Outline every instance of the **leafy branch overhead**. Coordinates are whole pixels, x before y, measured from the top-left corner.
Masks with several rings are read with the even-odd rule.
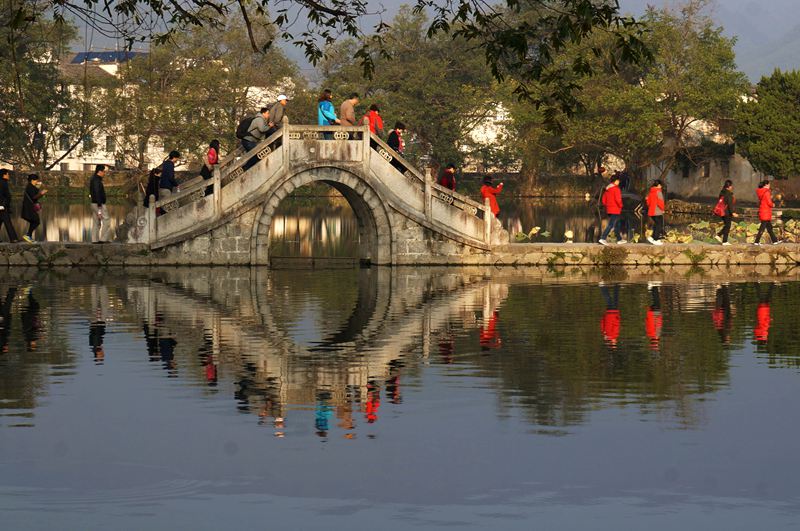
[[[570,64],[557,64],[556,59],[567,46],[579,44],[598,31],[613,35],[613,48],[609,57],[612,64],[646,62],[652,56],[644,43],[645,28],[631,18],[620,15],[618,0],[505,0],[496,6],[481,0],[413,0],[413,10],[432,15],[427,34],[447,33],[463,39],[481,51],[494,77],[499,81],[510,78],[516,82],[516,95],[549,109],[570,114],[581,105],[574,93],[580,86],[574,79],[576,75],[587,75],[593,71],[591,57],[609,53],[604,49],[589,46],[573,57]],[[382,18],[383,8],[376,9],[366,0],[240,0],[234,2],[224,0],[47,0],[58,17],[77,16],[105,35],[125,38],[129,44],[142,40],[155,39],[162,42],[188,26],[208,26],[223,30],[225,16],[235,11],[242,16],[253,51],[261,52],[274,45],[274,40],[258,41],[252,29],[254,25],[273,23],[278,29],[276,38],[302,48],[309,61],[316,65],[325,57],[327,48],[344,37],[355,38],[361,45],[355,53],[367,77],[373,74],[377,57],[387,56],[383,38],[391,27]]]

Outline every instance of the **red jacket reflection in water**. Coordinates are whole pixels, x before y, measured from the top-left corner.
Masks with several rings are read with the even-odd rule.
[[[612,346],[616,346],[620,331],[621,323],[620,311],[616,309],[607,309],[601,319],[600,325],[604,340]]]
[[[654,310],[652,307],[647,309],[645,326],[646,330],[646,334],[650,341],[650,345],[653,350],[658,350],[660,341],[661,332],[663,324],[663,318],[659,309]]]
[[[479,339],[482,350],[496,349],[500,347],[502,343],[502,341],[496,329],[497,322],[499,318],[499,312],[495,309],[486,326],[481,329]]]
[[[771,311],[769,302],[762,302],[757,305],[756,320],[756,325],[754,329],[754,336],[757,342],[767,342],[768,338],[769,330],[771,323]]]
[[[377,421],[378,417],[378,412],[380,405],[380,388],[374,384],[367,384],[367,399],[365,403],[365,407],[366,419],[368,423],[373,423]]]

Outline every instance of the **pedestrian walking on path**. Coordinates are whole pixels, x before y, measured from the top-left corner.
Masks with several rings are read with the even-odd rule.
[[[288,103],[288,99],[286,95],[283,94],[279,95],[275,104],[274,103],[269,112],[269,128],[264,137],[267,138],[277,131],[282,125],[283,120],[286,115],[286,106]]]
[[[204,180],[212,179],[214,167],[219,163],[219,158],[220,144],[219,140],[215,139],[209,143],[209,148],[204,158],[204,162],[200,174]]]
[[[438,184],[453,191],[457,190],[456,189],[456,180],[455,176],[456,168],[454,164],[448,164],[440,176]]]
[[[23,195],[22,210],[21,216],[23,220],[28,221],[29,225],[29,229],[22,239],[29,243],[34,243],[33,235],[35,230],[40,224],[40,217],[39,213],[42,207],[39,201],[47,192],[47,190],[40,190],[41,182],[37,174],[30,174],[28,177],[28,183]]]
[[[609,218],[606,227],[599,240],[600,245],[608,245],[607,238],[613,228],[616,236],[618,244],[624,244],[628,242],[622,237],[620,229],[621,214],[623,206],[622,195],[619,187],[620,179],[619,174],[614,174],[609,185],[605,188],[601,201]]]
[[[753,245],[760,245],[760,240],[765,230],[767,231],[773,244],[778,244],[782,242],[776,238],[774,233],[771,221],[772,217],[772,210],[775,205],[772,199],[771,192],[771,186],[769,180],[763,180],[759,185],[756,191],[759,201],[759,215],[760,225]]]
[[[108,215],[106,207],[106,195],[103,180],[107,169],[105,165],[101,164],[96,166],[96,169],[89,183],[93,221],[92,232],[92,243],[107,243],[109,240],[108,234],[109,230],[109,224]]]
[[[387,145],[399,154],[403,155],[405,150],[405,144],[402,136],[406,129],[405,123],[397,121],[394,128],[389,134],[387,140]]]
[[[661,180],[655,180],[646,199],[648,210],[648,215],[654,223],[652,237],[648,237],[648,241],[654,245],[663,245],[662,239],[664,222],[665,202],[663,192],[663,186]]]
[[[717,234],[716,239],[726,246],[731,245],[728,241],[730,231],[733,218],[737,218],[740,216],[734,211],[735,203],[735,197],[733,193],[733,182],[729,179],[724,182],[722,190],[720,191],[718,203],[713,212],[721,217],[723,222],[723,229]]]
[[[10,172],[8,169],[0,169],[0,227],[5,226],[10,242],[15,244],[18,240],[18,236],[11,220],[11,196],[9,184]]]
[[[332,101],[332,92],[328,89],[324,89],[318,99],[318,126],[329,126],[336,125],[341,123],[339,119],[336,115]]]
[[[369,110],[362,120],[365,126],[369,124],[370,132],[382,138],[384,134],[384,125],[378,105],[372,104],[369,108]]]

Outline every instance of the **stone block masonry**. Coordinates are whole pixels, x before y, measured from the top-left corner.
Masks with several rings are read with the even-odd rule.
[[[668,270],[704,271],[717,270],[739,271],[759,275],[797,275],[800,271],[800,245],[761,246],[734,245],[727,247],[695,244],[655,246],[640,244],[604,247],[591,244],[511,244],[497,247],[488,252],[457,253],[454,244],[443,242],[449,252],[404,256],[402,266],[492,266],[496,268],[542,268],[559,269],[580,268],[617,269],[636,272],[643,275],[659,275]],[[250,243],[246,237],[229,236],[217,241],[198,238],[184,245],[154,250],[144,244],[102,244],[49,242],[37,244],[0,244],[0,267],[125,267],[191,265],[213,266],[248,265]],[[324,259],[316,259],[315,264],[324,266]]]

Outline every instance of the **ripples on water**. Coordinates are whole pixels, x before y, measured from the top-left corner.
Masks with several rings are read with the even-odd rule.
[[[0,283],[0,511],[12,515],[13,528],[95,527],[174,528],[170,513],[183,509],[179,527],[216,528],[232,516],[253,517],[260,505],[271,507],[277,524],[368,528],[357,515],[388,519],[383,527],[397,528],[488,523],[500,528],[530,528],[529,520],[560,522],[557,506],[589,522],[604,510],[611,521],[684,525],[709,515],[742,523],[755,516],[778,527],[798,516],[795,403],[799,397],[800,335],[796,308],[800,283],[610,283],[530,278],[502,270],[390,269],[294,271],[174,269],[148,272],[47,272],[10,270]]]

